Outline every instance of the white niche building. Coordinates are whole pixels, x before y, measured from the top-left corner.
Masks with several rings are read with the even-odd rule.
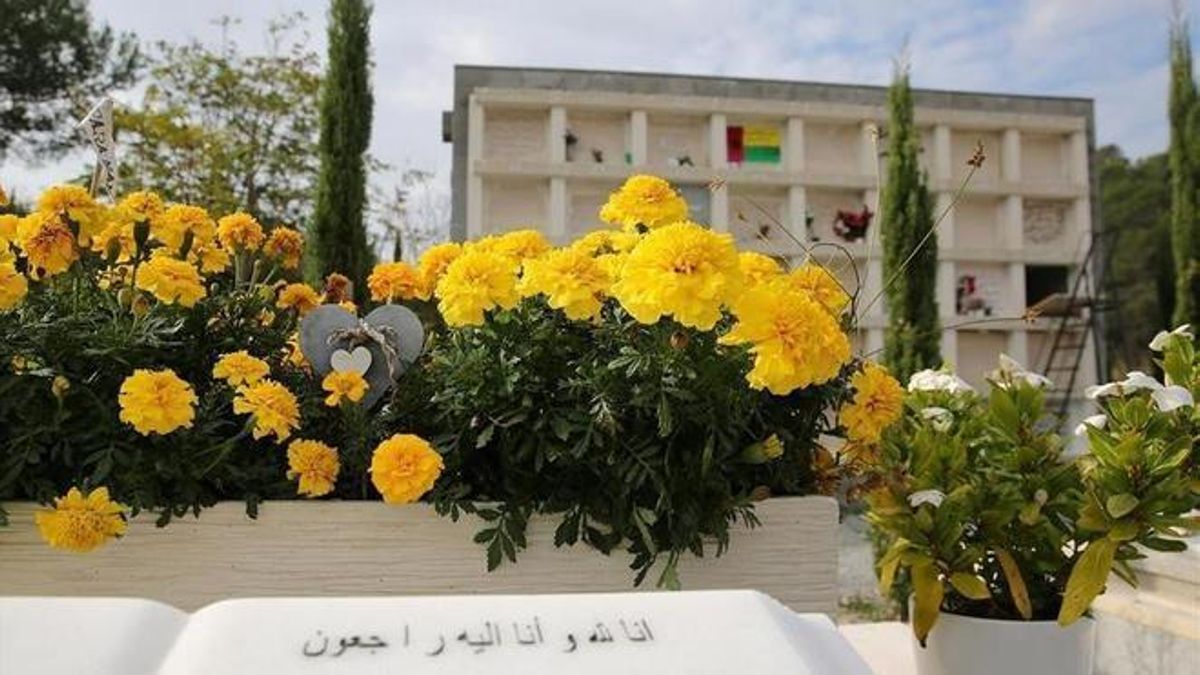
[[[597,214],[607,195],[632,173],[654,173],[678,185],[691,206],[693,219],[734,235],[739,246],[795,259],[815,243],[837,244],[852,254],[856,271],[837,246],[817,246],[811,253],[837,273],[850,291],[863,278],[862,297],[873,298],[881,287],[881,253],[874,221],[857,240],[863,208],[875,211],[885,163],[873,135],[886,122],[885,87],[575,70],[456,66],[453,110],[443,116],[443,140],[453,143],[453,238],[461,239],[535,226],[560,243],[602,225]],[[923,140],[922,160],[940,213],[950,204],[977,143],[982,143],[987,159],[938,231],[939,260],[938,299],[943,324],[942,355],[976,386],[1003,351],[1039,372],[1047,367],[1060,318],[1021,319],[1027,308],[1056,293],[1069,294],[1087,254],[1095,218],[1095,187],[1091,163],[1094,125],[1091,99],[915,90],[915,118]],[[1095,335],[1076,331],[1072,350],[1081,351],[1071,398],[1096,381],[1099,354]],[[869,352],[882,348],[885,308],[880,300],[864,319],[860,347]],[[1064,388],[1071,373],[1064,366],[1048,373]],[[1064,337],[1055,362],[1074,364],[1075,354],[1063,355]]]

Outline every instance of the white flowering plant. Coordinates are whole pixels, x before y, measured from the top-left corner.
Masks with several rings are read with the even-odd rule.
[[[1143,557],[1146,550],[1179,551],[1187,548],[1182,539],[1197,527],[1196,517],[1186,515],[1200,504],[1200,455],[1196,454],[1200,420],[1194,401],[1200,382],[1200,369],[1192,336],[1184,329],[1156,339],[1166,383],[1140,373],[1087,392],[1101,402],[1105,415],[1090,418],[1076,431],[1086,437],[1087,452],[1073,452],[1044,405],[1050,381],[1002,355],[999,368],[989,375],[986,397],[949,372],[922,371],[910,379],[902,420],[886,432],[876,454],[867,464],[869,520],[889,541],[878,563],[882,590],[886,596],[900,575],[912,585],[913,630],[922,644],[942,611],[976,617],[1016,620],[1054,620],[1066,626],[1081,617],[1104,589],[1111,572],[1133,585],[1137,576],[1131,562]]]

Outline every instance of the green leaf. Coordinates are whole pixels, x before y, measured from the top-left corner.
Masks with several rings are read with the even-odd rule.
[[[477,435],[475,443],[475,448],[479,449],[485,447],[492,439],[495,429],[495,425],[489,425]]]
[[[1041,505],[1033,501],[1024,504],[1021,509],[1019,515],[1019,521],[1028,526],[1033,526],[1039,520],[1041,511]]]
[[[1114,518],[1121,518],[1133,511],[1138,506],[1138,499],[1133,495],[1129,493],[1123,493],[1109,497],[1106,502],[1106,507],[1109,514]]]
[[[896,573],[901,562],[902,555],[910,546],[910,542],[903,538],[898,538],[879,561],[879,578],[880,592],[883,597],[889,597]]]
[[[1107,536],[1117,542],[1133,540],[1141,530],[1141,526],[1137,522],[1131,521],[1123,521],[1115,524],[1109,532]]]
[[[1006,549],[996,549],[996,556],[1002,568],[1013,602],[1022,618],[1029,621],[1032,617],[1032,609],[1027,588],[1016,561]]]
[[[932,561],[926,558],[911,567],[911,576],[914,594],[913,627],[918,642],[924,647],[929,633],[936,622],[940,613],[940,608],[944,593],[944,588],[937,571]]]
[[[1094,598],[1102,592],[1113,564],[1117,543],[1107,537],[1091,542],[1077,561],[1068,580],[1057,622],[1063,626],[1071,625],[1086,612]]]
[[[1178,540],[1155,537],[1148,537],[1138,542],[1153,550],[1167,552],[1181,552],[1187,550],[1188,547],[1186,542]]]
[[[985,581],[977,575],[960,572],[956,572],[951,575],[949,580],[954,589],[963,596],[973,600],[986,600],[990,598],[990,593]]]

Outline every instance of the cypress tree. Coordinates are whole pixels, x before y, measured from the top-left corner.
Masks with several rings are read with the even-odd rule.
[[[940,365],[940,325],[936,296],[937,252],[936,234],[931,234],[933,223],[931,198],[927,185],[927,177],[919,166],[920,138],[913,123],[913,101],[907,66],[898,65],[888,93],[887,158],[886,180],[881,195],[881,231],[883,247],[883,278],[888,315],[884,346],[884,360],[894,376],[904,381],[915,371]]]
[[[370,85],[369,24],[372,7],[364,0],[332,0],[329,15],[328,38],[328,64],[321,90],[319,151],[320,161],[316,206],[310,234],[316,271],[323,276],[333,272],[345,274],[354,282],[356,296],[361,299],[365,291],[365,280],[373,261],[368,244],[364,216],[366,201],[366,154],[370,140],[373,111],[373,98]]]
[[[1197,191],[1200,186],[1197,173],[1200,166],[1200,108],[1197,104],[1197,89],[1192,72],[1192,58],[1188,28],[1182,17],[1177,14],[1171,28],[1170,41],[1170,72],[1169,110],[1170,134],[1168,159],[1171,182],[1171,241],[1174,261],[1175,291],[1173,325],[1188,323],[1200,326],[1200,236],[1198,232]]]

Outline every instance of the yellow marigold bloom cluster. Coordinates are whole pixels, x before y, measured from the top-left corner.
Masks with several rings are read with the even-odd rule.
[[[160,196],[153,192],[147,191],[137,191],[128,194],[120,200],[116,206],[116,210],[121,211],[128,216],[132,216],[148,220],[152,220],[164,211],[164,204]]]
[[[502,256],[518,264],[528,259],[537,257],[549,251],[553,247],[540,231],[531,229],[522,229],[508,232],[501,235],[488,236],[476,241],[468,243],[465,248],[469,250],[484,251]]]
[[[515,264],[511,259],[485,251],[472,249],[465,252],[451,263],[436,288],[439,310],[448,325],[453,327],[482,324],[485,312],[497,307],[507,309],[515,306],[519,299],[516,287],[517,280]]]
[[[72,487],[64,496],[56,498],[54,508],[40,510],[35,513],[35,522],[44,541],[51,547],[79,553],[89,552],[102,546],[113,538],[123,536],[128,526],[124,517],[125,506],[111,500],[107,487],[99,487],[84,495],[78,488]]]
[[[10,262],[0,262],[0,311],[6,311],[19,305],[24,299],[28,291],[28,282],[24,275],[18,272],[14,264]]]
[[[379,444],[373,454],[370,470],[372,482],[387,504],[413,503],[432,488],[444,467],[442,458],[427,441],[413,434],[396,434]]]
[[[226,270],[231,262],[231,257],[228,251],[216,245],[207,245],[199,247],[194,247],[189,251],[188,260],[199,267],[203,274],[218,274]]]
[[[613,294],[634,318],[643,324],[654,324],[664,315],[671,315],[681,324],[705,330],[711,329],[721,316],[721,307],[733,301],[742,290],[742,278],[738,255],[730,235],[717,233],[690,222],[679,222],[649,232],[625,259],[618,282],[613,286]]]
[[[180,204],[173,204],[165,209],[159,216],[151,220],[151,235],[173,252],[179,251],[188,233],[192,233],[193,248],[208,247],[216,235],[216,226],[206,210],[196,206]]]
[[[902,413],[904,390],[898,381],[890,375],[886,368],[874,362],[866,362],[860,370],[851,376],[850,383],[855,391],[853,399],[841,407],[838,419],[846,430],[848,440],[853,442],[872,443],[878,442],[884,430],[899,419]]]
[[[238,212],[221,218],[217,225],[217,236],[222,246],[232,251],[241,250],[256,250],[262,245],[265,238],[263,228],[255,218],[243,212]]]
[[[177,303],[184,307],[192,307],[202,298],[206,296],[204,281],[197,269],[189,263],[164,255],[158,255],[152,257],[138,269],[135,284],[137,288],[153,294],[159,301],[170,304]]]
[[[7,248],[7,244],[16,242],[18,229],[22,219],[18,216],[13,214],[0,214],[0,240]]]
[[[418,269],[405,262],[390,262],[377,264],[368,278],[367,283],[372,300],[380,302],[392,302],[397,300],[414,299],[428,300],[431,290],[426,284],[425,279]]]
[[[834,316],[840,316],[850,303],[850,297],[836,278],[825,267],[807,262],[786,275],[785,280],[791,287],[806,293]]]
[[[123,381],[119,391],[120,420],[133,426],[135,430],[143,435],[170,433],[182,427],[191,427],[195,416],[196,396],[190,384],[180,378],[171,370],[157,370],[138,369]]]
[[[298,268],[304,251],[304,237],[299,231],[285,227],[277,227],[271,231],[263,246],[263,253],[269,257],[277,260],[284,269],[293,270]]]
[[[591,256],[600,256],[610,254],[618,254],[627,253],[633,250],[639,242],[641,237],[637,233],[609,230],[595,230],[584,235],[571,244],[571,247],[582,251]]]
[[[269,365],[263,360],[253,356],[244,350],[223,354],[214,365],[212,372],[214,378],[223,380],[231,386],[236,387],[255,384],[267,376],[270,371]]]
[[[36,212],[24,218],[18,227],[17,243],[36,272],[35,277],[46,277],[56,275],[67,270],[79,256],[75,238],[66,223],[58,215],[47,212]]]
[[[455,242],[446,242],[429,247],[420,257],[417,266],[422,277],[425,288],[432,292],[436,287],[449,265],[463,253],[463,246]]]
[[[603,298],[611,286],[611,278],[603,265],[581,249],[565,248],[552,251],[538,258],[529,260],[525,263],[523,275],[519,285],[519,292],[526,297],[542,294],[546,296],[548,304],[553,308],[562,310],[568,318],[575,320],[594,318],[600,311]]]
[[[295,309],[301,317],[321,305],[321,298],[317,291],[306,284],[300,283],[291,283],[281,289],[275,305],[281,309]]]
[[[269,379],[263,379],[256,383],[239,389],[238,394],[233,403],[233,409],[236,414],[251,414],[254,424],[253,435],[255,439],[260,439],[273,433],[279,441],[285,441],[291,434],[292,430],[299,428],[300,416],[298,400],[284,385]]]
[[[113,209],[109,211],[105,227],[92,239],[91,250],[98,253],[107,258],[110,252],[110,246],[117,255],[112,262],[121,263],[126,263],[132,260],[136,249],[135,226],[135,220],[131,215],[118,209]]]
[[[325,406],[336,407],[345,399],[353,403],[359,402],[367,393],[368,385],[362,374],[353,370],[331,371],[324,378],[322,382],[322,389],[330,394],[324,400]]]
[[[298,479],[297,493],[310,497],[318,497],[330,493],[334,489],[340,468],[338,452],[335,448],[318,441],[297,439],[290,443],[287,450],[288,467],[287,476],[289,480]]]
[[[772,257],[756,252],[748,251],[739,253],[739,266],[742,272],[744,282],[747,288],[756,286],[777,280],[783,273],[780,263]]]
[[[69,184],[52,186],[41,194],[37,202],[37,211],[52,216],[64,215],[76,223],[79,228],[78,241],[80,245],[89,246],[93,237],[99,233],[105,225],[104,210],[91,196],[87,190],[80,185]]]
[[[602,221],[623,227],[627,230],[635,230],[638,226],[653,229],[685,220],[688,215],[688,204],[668,182],[661,178],[649,175],[635,175],[626,180],[624,184],[610,195],[599,214]]]
[[[840,328],[835,318],[805,294],[772,285],[749,289],[738,301],[733,310],[738,322],[720,341],[725,344],[749,344],[755,363],[747,378],[752,388],[765,389],[776,395],[786,395],[797,389],[825,382],[835,377],[851,355],[850,341]]]

